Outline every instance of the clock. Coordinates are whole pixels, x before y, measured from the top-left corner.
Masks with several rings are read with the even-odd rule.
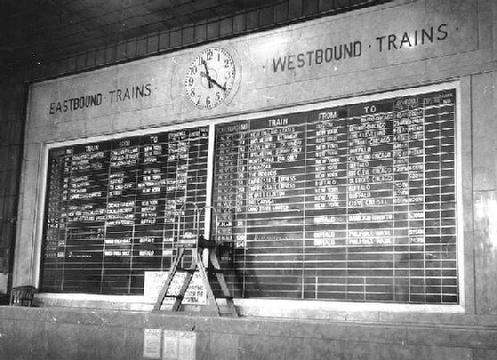
[[[193,61],[188,68],[186,72],[184,83],[186,95],[195,106],[202,109],[211,109],[224,102],[233,94],[234,90],[236,71],[235,63],[231,54],[225,48],[214,48],[210,47],[203,50]]]

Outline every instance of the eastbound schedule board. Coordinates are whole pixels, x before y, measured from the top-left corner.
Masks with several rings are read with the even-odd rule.
[[[199,127],[92,143],[54,148],[49,151],[49,164],[46,203],[46,216],[43,240],[43,262],[41,276],[41,290],[51,292],[74,292],[112,294],[143,294],[144,276],[145,271],[168,271],[174,251],[174,241],[183,241],[196,238],[193,203],[201,209],[205,207],[206,195],[208,144],[208,127]],[[205,227],[201,220],[200,227]]]
[[[235,242],[234,271],[229,278],[236,296],[308,299],[330,299],[352,301],[381,301],[407,303],[458,304],[458,284],[456,242],[456,169],[455,156],[456,90],[450,89],[410,96],[395,97],[273,117],[231,122],[217,125],[215,131],[215,172],[213,200],[217,215],[212,229],[218,240]]]

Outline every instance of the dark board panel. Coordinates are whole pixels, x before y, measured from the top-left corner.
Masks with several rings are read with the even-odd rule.
[[[215,126],[212,233],[217,241],[233,241],[235,252],[223,255],[223,261],[232,268],[228,276],[231,288],[237,297],[254,297],[410,303],[458,304],[458,288],[456,235],[456,152],[455,148],[456,92],[451,89],[415,95],[389,98],[273,117],[223,123]],[[50,149],[45,228],[43,238],[42,291],[114,294],[143,294],[145,271],[167,271],[174,255],[174,243],[179,239],[192,238],[194,218],[192,202],[203,210],[207,200],[208,127],[200,127]],[[179,218],[178,211],[185,204],[185,210]]]
[[[458,303],[456,237],[455,138],[456,92],[451,89],[417,95],[391,98],[275,117],[238,121],[216,125],[215,164],[213,204],[217,211],[212,231],[220,241],[235,241],[235,254],[231,260],[234,270],[230,277],[231,287],[237,296],[396,302],[407,303]]]
[[[48,186],[46,200],[46,217],[43,241],[43,261],[41,275],[41,290],[52,292],[75,292],[113,294],[143,294],[144,271],[168,271],[174,252],[173,243],[195,233],[193,203],[201,209],[205,207],[208,159],[208,127],[200,127],[118,139],[51,149],[49,155]],[[205,226],[201,220],[200,229]]]

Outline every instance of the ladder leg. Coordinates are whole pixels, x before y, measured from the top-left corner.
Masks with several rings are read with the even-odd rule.
[[[225,280],[224,275],[225,274],[220,273],[216,273],[216,278],[220,286],[224,296],[227,297],[231,297],[231,295]]]
[[[173,304],[172,311],[178,311],[184,299],[184,296],[191,282],[193,275],[193,271],[188,271],[185,278],[183,282],[183,284],[177,296],[176,297],[175,303]]]
[[[209,258],[210,262],[216,270],[221,270],[221,267],[219,261],[217,257],[216,250],[214,249],[210,249],[209,252]]]
[[[226,300],[227,305],[230,310],[232,315],[236,317],[238,317],[238,313],[234,304],[233,299],[229,290],[223,273],[216,273],[216,278],[222,290],[224,296]]]
[[[220,267],[219,261],[215,252],[215,250],[209,253],[210,261],[216,271],[215,273],[216,277],[217,280],[222,290],[225,297],[230,297],[230,292],[226,283],[224,275],[221,270],[221,265]]]
[[[221,267],[215,250],[214,250],[209,253],[210,262],[213,266],[216,271],[215,275],[218,282],[220,286],[224,296],[226,300],[227,305],[231,312],[232,316],[238,317],[238,313],[234,304],[233,299],[230,292],[225,279],[224,275],[221,271]]]
[[[238,311],[237,311],[232,298],[227,298],[226,301],[229,309],[230,309],[232,317],[237,317],[239,316]]]
[[[180,261],[183,256],[184,249],[180,249],[175,261],[171,267],[169,271],[167,279],[160,291],[159,295],[153,309],[153,311],[160,311],[161,306],[167,294],[167,292],[172,281],[175,275]]]
[[[200,254],[197,252],[194,257],[195,260],[197,264],[203,283],[204,286],[207,292],[207,296],[209,304],[217,314],[218,315],[220,315],[220,310],[213,292],[209,282],[208,275],[203,265],[203,263]]]

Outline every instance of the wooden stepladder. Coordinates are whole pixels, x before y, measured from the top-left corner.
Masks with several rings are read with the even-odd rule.
[[[152,311],[160,311],[163,302],[166,297],[175,297],[175,301],[172,307],[171,311],[176,312],[180,310],[186,292],[190,284],[195,273],[198,271],[207,295],[207,305],[210,311],[220,316],[226,314],[231,316],[238,317],[238,313],[233,302],[233,298],[226,283],[223,271],[218,260],[217,255],[218,243],[214,240],[206,240],[200,233],[200,211],[194,203],[194,227],[188,238],[181,238],[181,219],[184,215],[184,206],[178,216],[178,225],[176,246],[177,248],[177,254],[169,270],[167,278],[160,291],[156,302]],[[186,273],[183,283],[177,295],[169,295],[168,292],[175,276],[179,270]],[[222,293],[218,298],[224,298],[229,312],[222,312],[215,295],[212,289],[210,281],[214,276],[217,281]],[[187,268],[182,267],[183,259],[189,252],[191,255],[191,266]],[[208,264],[206,268],[202,259],[202,254],[205,249],[208,253]]]

